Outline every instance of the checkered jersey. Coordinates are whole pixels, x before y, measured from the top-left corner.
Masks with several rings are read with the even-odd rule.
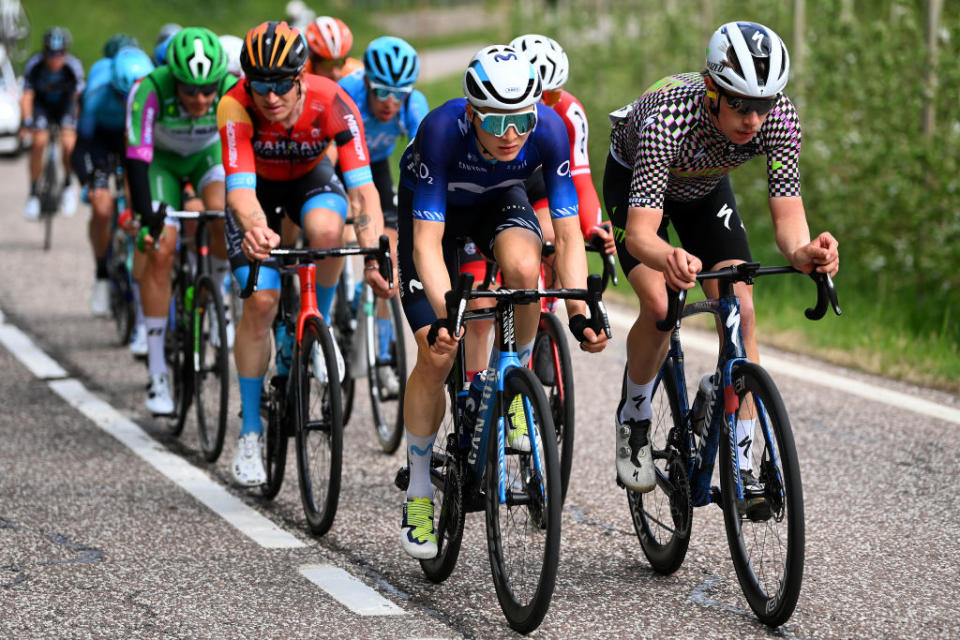
[[[691,201],[707,195],[723,176],[753,157],[763,154],[767,159],[769,197],[800,196],[800,181],[798,163],[801,144],[801,131],[798,116],[792,102],[782,94],[762,125],[758,134],[747,144],[737,145],[728,140],[713,123],[704,102],[706,86],[700,73],[685,73],[666,77],[651,86],[638,100],[611,115],[614,124],[611,136],[611,153],[620,164],[633,170],[629,199],[629,206],[662,209],[664,200]]]

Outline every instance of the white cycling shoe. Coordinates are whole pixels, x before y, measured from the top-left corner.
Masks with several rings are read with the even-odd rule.
[[[61,195],[60,204],[60,211],[64,217],[72,217],[76,212],[79,202],[79,198],[76,189],[71,185],[65,187]]]
[[[621,423],[618,411],[616,419],[616,467],[619,480],[629,489],[636,492],[645,493],[654,489],[656,484],[656,476],[652,453],[652,446],[648,438],[651,420],[627,420]]]
[[[92,289],[89,302],[91,311],[95,316],[105,316],[109,314],[110,310],[110,282],[106,279],[96,279]]]
[[[147,358],[148,352],[147,331],[145,325],[141,324],[135,327],[132,333],[129,348],[132,355],[136,358]]]
[[[261,434],[249,433],[239,438],[232,465],[233,475],[238,484],[248,487],[254,487],[264,484],[267,479],[263,459],[263,439]]]
[[[327,384],[328,376],[322,349],[319,344],[314,344],[312,351],[312,368],[315,379],[322,384]],[[336,339],[331,328],[330,334],[333,344],[338,368],[339,380],[342,383],[345,373],[345,364]]]
[[[171,395],[169,377],[169,373],[163,373],[150,376],[150,385],[147,396],[146,403],[146,408],[152,415],[173,415],[175,408],[174,402]]]
[[[28,220],[36,220],[39,218],[40,210],[40,201],[38,197],[34,195],[29,197],[24,210],[24,217]]]

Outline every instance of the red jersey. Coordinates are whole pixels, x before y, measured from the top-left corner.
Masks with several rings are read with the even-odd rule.
[[[227,191],[233,188],[256,188],[256,176],[275,181],[292,181],[310,172],[320,161],[331,142],[337,142],[339,162],[347,188],[352,188],[372,181],[362,119],[353,100],[338,84],[326,78],[304,73],[301,83],[304,98],[303,113],[289,130],[282,123],[268,121],[254,104],[246,79],[240,81],[222,97],[216,112],[222,147]]]
[[[585,111],[580,102],[566,90],[562,90],[560,100],[552,107],[561,117],[566,127],[570,143],[570,171],[578,197],[580,226],[584,237],[588,236],[591,229],[601,223],[601,208],[598,196],[592,181],[588,151],[588,125]]]

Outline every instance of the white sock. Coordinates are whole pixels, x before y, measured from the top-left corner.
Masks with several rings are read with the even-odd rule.
[[[167,317],[145,317],[145,323],[147,334],[148,356],[148,372],[150,376],[161,374],[167,372],[167,367],[165,361],[164,340],[167,321]]]
[[[517,345],[518,356],[522,366],[528,366],[532,354],[532,350],[535,343],[535,338],[527,343]]]
[[[753,440],[755,436],[754,431],[755,419],[742,419],[737,421],[736,428],[736,437],[738,453],[738,463],[741,471],[748,470],[752,470],[752,461],[750,455],[752,451]]]
[[[405,429],[408,453],[409,473],[409,483],[406,494],[408,498],[433,498],[433,489],[430,477],[430,463],[433,444],[436,438],[436,434],[426,437],[415,436]]]
[[[626,395],[618,409],[620,422],[623,423],[629,420],[635,420],[637,421],[648,420],[652,418],[652,406],[650,400],[655,378],[646,383],[641,384],[633,383],[628,374],[626,378]]]

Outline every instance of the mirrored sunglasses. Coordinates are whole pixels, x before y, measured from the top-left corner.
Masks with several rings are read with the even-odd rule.
[[[271,81],[249,80],[249,85],[253,91],[262,96],[266,96],[271,92],[278,96],[286,95],[294,86],[297,78],[291,77]]]
[[[502,114],[498,113],[485,113],[474,111],[475,116],[480,120],[480,127],[486,132],[498,137],[505,135],[509,127],[513,127],[519,136],[525,135],[534,129],[537,123],[537,114],[535,109],[528,111]]]
[[[756,112],[760,116],[766,115],[776,104],[778,97],[766,99],[758,99],[733,96],[725,92],[721,92],[730,107],[742,115],[747,115],[752,112]]]
[[[394,87],[370,81],[369,85],[374,94],[375,98],[380,101],[386,100],[392,96],[397,102],[402,102],[409,96],[412,91],[412,87]]]
[[[197,85],[181,83],[178,83],[178,87],[179,91],[188,96],[193,97],[197,96],[198,94],[209,95],[215,93],[218,88],[218,83],[213,83],[201,85]]]

